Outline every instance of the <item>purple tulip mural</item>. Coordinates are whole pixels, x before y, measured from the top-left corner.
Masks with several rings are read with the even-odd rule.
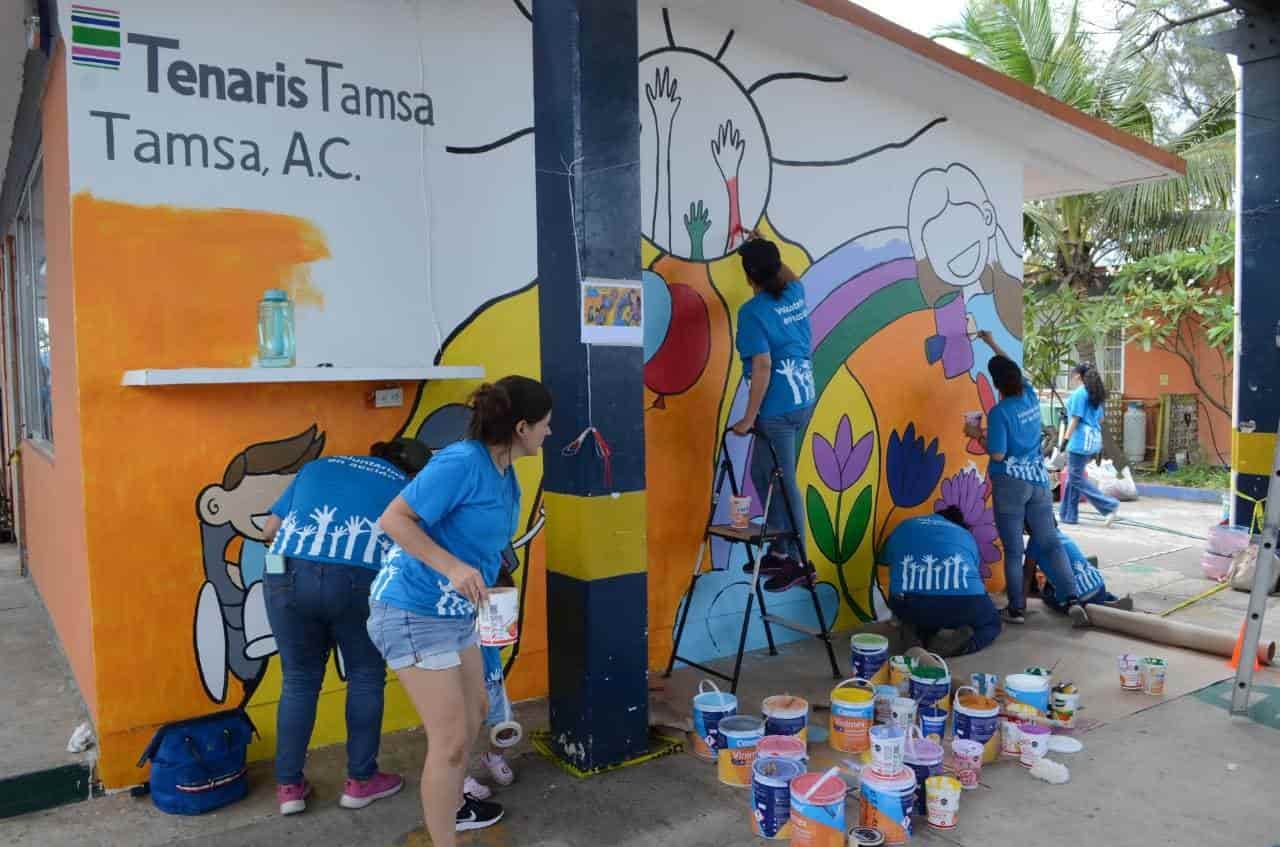
[[[998,537],[993,508],[986,505],[992,489],[990,481],[982,478],[977,469],[969,468],[941,482],[941,497],[934,502],[934,512],[940,512],[951,506],[957,507],[964,513],[964,518],[980,548],[982,561],[980,568],[981,576],[987,580],[992,574],[989,564],[1001,560],[1002,554],[995,542]]]
[[[853,599],[843,567],[854,555],[863,542],[871,518],[873,503],[872,484],[865,485],[853,500],[853,504],[847,514],[842,511],[845,496],[865,474],[874,446],[873,434],[869,431],[855,443],[850,418],[846,415],[840,418],[833,443],[819,432],[813,435],[813,455],[818,476],[823,485],[836,495],[834,518],[819,490],[811,484],[806,491],[806,511],[815,543],[824,556],[834,565],[844,600],[861,620],[873,620],[872,607],[869,602],[865,607]]]

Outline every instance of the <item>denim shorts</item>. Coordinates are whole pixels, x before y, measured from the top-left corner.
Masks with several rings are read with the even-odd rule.
[[[367,628],[371,640],[392,670],[415,666],[427,670],[445,670],[461,665],[461,652],[478,644],[475,616],[457,617],[437,617],[425,616],[374,601],[370,605]]]

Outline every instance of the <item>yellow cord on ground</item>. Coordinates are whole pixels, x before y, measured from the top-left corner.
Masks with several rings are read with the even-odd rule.
[[[1164,617],[1220,592],[1229,587],[1229,582],[1222,582],[1199,594],[1158,613],[1157,616]]]
[[[682,742],[650,730],[650,749],[648,753],[613,766],[584,771],[580,770],[557,755],[553,749],[549,731],[534,731],[529,738],[536,751],[571,775],[580,779],[651,761],[681,751],[684,746]]]

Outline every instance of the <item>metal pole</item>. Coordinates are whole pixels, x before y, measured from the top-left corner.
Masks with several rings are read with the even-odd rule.
[[[1259,640],[1268,597],[1275,584],[1277,553],[1276,547],[1280,531],[1280,439],[1277,446],[1268,488],[1264,526],[1260,536],[1256,570],[1249,603],[1242,646],[1234,683],[1231,712],[1237,715],[1247,714]]]

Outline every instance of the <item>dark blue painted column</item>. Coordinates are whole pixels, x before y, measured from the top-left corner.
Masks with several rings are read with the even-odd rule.
[[[548,620],[551,737],[558,754],[581,772],[617,765],[647,751],[647,572],[645,552],[645,475],[642,348],[587,346],[580,342],[580,276],[637,283],[641,280],[637,9],[634,0],[537,0],[533,20],[540,348],[543,379],[555,396],[554,433],[546,451],[544,489],[547,512]],[[576,457],[561,456],[561,447],[593,424],[612,447],[612,483],[608,484],[590,441]]]

